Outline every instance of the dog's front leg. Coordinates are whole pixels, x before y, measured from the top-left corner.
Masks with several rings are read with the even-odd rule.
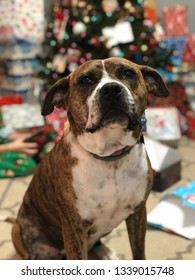
[[[70,205],[66,206],[66,213],[63,212],[62,207],[60,210],[61,223],[62,227],[62,232],[64,244],[64,248],[65,254],[67,259],[72,260],[86,260],[88,257],[87,240],[87,236],[85,227],[83,225],[82,220],[76,209]]]
[[[64,222],[62,226],[62,232],[63,236],[65,253],[68,260],[86,260],[88,256],[87,249],[87,240],[85,235],[82,230],[78,226],[72,225],[70,225],[69,221],[68,223]],[[68,227],[66,226],[69,225]]]
[[[146,223],[146,209],[145,202],[143,202],[136,208],[135,212],[126,219],[127,228],[130,242],[132,251],[133,259],[136,260],[141,260],[145,259],[145,243]]]

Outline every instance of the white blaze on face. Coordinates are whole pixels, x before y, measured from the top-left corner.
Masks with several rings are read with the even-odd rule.
[[[127,87],[116,78],[117,79],[113,79],[113,78],[109,76],[109,74],[106,70],[104,65],[104,61],[102,61],[103,70],[103,74],[101,79],[100,81],[90,96],[87,101],[88,111],[89,112],[88,117],[88,118],[85,129],[90,128],[91,128],[99,123],[99,122],[101,118],[100,109],[99,111],[98,97],[99,91],[105,84],[113,82],[117,83],[122,86],[126,91],[128,93],[126,97],[130,105],[129,108],[133,107],[135,102],[131,93]]]

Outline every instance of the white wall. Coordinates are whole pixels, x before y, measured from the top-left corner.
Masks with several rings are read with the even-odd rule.
[[[157,0],[158,10],[158,12],[160,20],[162,20],[162,11],[163,7],[168,6],[173,6],[178,4],[182,4],[187,5],[188,9],[188,19],[189,29],[190,33],[195,33],[195,0]]]

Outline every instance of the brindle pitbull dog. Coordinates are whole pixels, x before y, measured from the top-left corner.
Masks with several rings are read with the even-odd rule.
[[[168,90],[159,74],[153,69],[147,66],[138,65],[122,58],[109,58],[104,60],[93,60],[85,63],[67,77],[60,80],[49,90],[42,108],[42,115],[49,115],[55,107],[66,107],[69,123],[61,139],[41,162],[38,166],[33,178],[25,195],[16,220],[13,226],[13,242],[18,253],[25,259],[87,259],[89,249],[101,247],[100,238],[111,231],[125,219],[133,255],[133,259],[145,259],[146,205],[146,201],[152,187],[152,170],[143,141],[141,119],[147,106],[147,95],[151,93],[159,97],[168,97]],[[100,258],[105,259],[109,257],[103,250],[99,250]]]

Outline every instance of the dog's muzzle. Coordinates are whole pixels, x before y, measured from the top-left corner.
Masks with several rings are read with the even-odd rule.
[[[105,83],[100,89],[99,92],[99,106],[101,117],[101,125],[103,126],[112,123],[122,123],[120,124],[127,123],[127,125],[130,121],[129,127],[133,130],[137,123],[136,119],[137,119],[135,112],[135,106],[134,101],[130,100],[130,98],[126,88],[122,85],[116,82]]]
[[[135,107],[135,102],[129,90],[126,86],[121,83],[113,81],[108,83],[103,84],[103,85],[95,90],[95,93],[91,108],[91,116],[93,113],[93,120],[90,122],[93,124],[84,129],[88,132],[93,133],[99,129],[108,125],[113,124],[118,124],[125,128],[129,130],[134,131],[140,123],[140,116],[138,116]]]

